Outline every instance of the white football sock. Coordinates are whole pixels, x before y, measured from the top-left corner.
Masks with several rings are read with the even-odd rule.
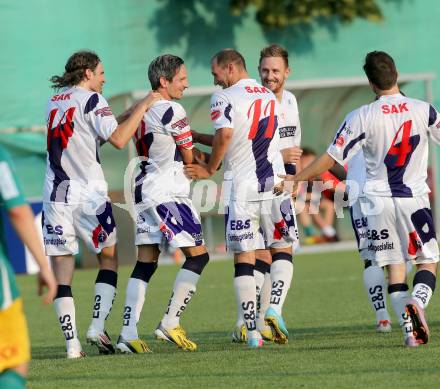
[[[173,288],[173,292],[169,302],[168,307],[164,315],[161,323],[165,328],[172,329],[179,325],[180,318],[187,305],[196,291],[196,285],[200,276],[200,275],[192,271],[181,268],[178,273]]]
[[[264,282],[260,292],[259,299],[259,309],[257,313],[257,329],[261,331],[262,330],[267,330],[271,328],[265,324],[264,317],[267,310],[270,304],[271,290],[271,279],[270,272],[266,272],[264,276]]]
[[[73,297],[60,297],[55,299],[54,300],[54,305],[58,320],[66,342],[66,350],[81,350],[81,346],[77,334],[75,311],[75,307]]]
[[[288,291],[290,287],[293,274],[293,263],[290,261],[282,259],[274,261],[271,266],[270,271],[270,275],[272,287],[271,290],[270,307],[274,309],[278,314],[282,315],[282,308],[284,303],[287,296]]]
[[[256,292],[257,312],[257,317],[258,319],[258,314],[260,307],[260,296],[261,292],[264,282],[264,273],[263,273],[258,270],[254,269],[254,276],[256,287]]]
[[[409,317],[406,312],[405,308],[409,298],[409,291],[397,291],[389,294],[391,303],[392,306],[398,319],[399,324],[401,327],[405,338],[413,334],[413,330],[412,323]]]
[[[243,319],[247,329],[248,338],[261,338],[261,336],[256,329],[256,290],[255,279],[253,276],[245,275],[243,276],[238,276],[234,278],[234,287],[236,294],[237,301],[241,309],[243,315]]]
[[[240,326],[244,325],[243,313],[240,302],[238,300],[237,303],[237,314],[236,327],[242,327]]]
[[[92,319],[91,326],[99,332],[103,332],[104,330],[105,322],[111,310],[116,294],[116,288],[110,284],[104,283],[95,283],[95,296],[93,308]]]
[[[381,267],[372,265],[364,269],[363,276],[364,286],[367,293],[370,304],[372,308],[376,315],[376,322],[386,320],[390,321],[390,317],[387,310],[386,293],[387,287],[384,272]]]
[[[423,283],[417,283],[414,287],[411,296],[414,300],[415,299],[420,306],[421,307],[425,309],[428,305],[433,293],[431,287]]]
[[[124,307],[123,320],[123,324],[121,332],[121,336],[126,340],[133,340],[138,339],[137,324],[139,320],[145,299],[145,294],[147,289],[148,283],[140,279],[131,277],[128,282],[126,290],[126,297]]]

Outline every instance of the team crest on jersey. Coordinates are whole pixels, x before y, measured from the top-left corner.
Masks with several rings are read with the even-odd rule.
[[[217,120],[220,116],[221,115],[221,111],[217,109],[217,110],[212,111],[211,114],[211,120],[213,121]]]
[[[344,145],[345,141],[344,137],[341,135],[336,139],[335,143],[337,146],[342,147]]]
[[[107,116],[111,116],[113,115],[111,110],[110,107],[107,106],[96,110],[97,111],[94,111],[95,116],[100,116],[102,117]]]
[[[289,235],[289,228],[285,220],[283,219],[282,219],[278,222],[274,223],[275,228],[273,238],[277,240],[279,240],[283,237],[288,237]]]
[[[108,236],[106,232],[103,230],[99,232],[97,238],[98,242],[102,243],[105,242]]]
[[[423,243],[420,238],[416,231],[414,231],[409,233],[409,240],[408,253],[411,255],[416,255],[417,251],[421,250],[423,246]]]
[[[168,228],[166,224],[162,222],[159,228],[161,232],[162,232],[164,236],[167,240],[169,242],[174,238],[174,234],[172,230]]]

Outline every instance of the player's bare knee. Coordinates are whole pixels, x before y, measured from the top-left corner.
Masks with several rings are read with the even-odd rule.
[[[431,272],[435,277],[437,273],[437,271],[438,263],[425,263],[421,264],[418,264],[416,265],[417,269],[418,272],[422,270],[425,270]]]
[[[265,263],[270,265],[272,263],[272,259],[271,255],[270,250],[256,250],[255,253],[256,261],[261,260],[259,261],[265,262]]]
[[[251,264],[253,267],[255,264],[255,252],[253,251],[250,251],[246,252],[239,252],[234,254],[234,264],[244,263]]]
[[[139,245],[138,248],[138,262],[149,263],[157,263],[158,261],[159,256],[161,252],[158,244],[152,244],[150,245]]]

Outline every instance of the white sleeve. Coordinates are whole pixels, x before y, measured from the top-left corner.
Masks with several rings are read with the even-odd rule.
[[[115,130],[118,124],[110,108],[108,103],[104,97],[98,93],[95,93],[91,95],[86,103],[84,112],[89,123],[97,135],[102,139],[107,140],[112,134]]]
[[[338,163],[343,166],[360,150],[365,142],[366,135],[358,109],[347,115],[339,129],[336,133],[334,139],[328,148],[327,153]]]
[[[193,149],[193,144],[192,133],[189,125],[186,113],[184,109],[181,105],[176,103],[172,103],[168,109],[169,114],[168,115],[170,120],[164,123],[164,127],[167,132],[172,135],[176,143],[178,149]]]
[[[285,124],[280,120],[280,126],[279,130],[280,134],[280,140],[279,144],[280,146],[280,150],[290,147],[294,147],[295,146],[300,147],[301,139],[301,129],[299,116],[297,104],[295,98],[293,107],[284,114],[288,116],[284,118]]]
[[[232,105],[228,98],[225,94],[220,92],[215,92],[211,98],[211,119],[215,130],[222,128],[234,128],[234,110]]]
[[[428,131],[432,140],[438,145],[440,145],[440,115],[439,113],[435,107],[429,104]]]

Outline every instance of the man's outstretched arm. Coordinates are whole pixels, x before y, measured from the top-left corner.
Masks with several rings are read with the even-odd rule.
[[[298,182],[303,181],[307,181],[311,180],[326,171],[333,167],[336,162],[328,153],[325,153],[316,159],[308,166],[295,175],[287,175],[279,176],[284,179],[282,183],[274,187],[274,192],[278,194],[284,191],[288,191],[292,194],[296,192]]]

